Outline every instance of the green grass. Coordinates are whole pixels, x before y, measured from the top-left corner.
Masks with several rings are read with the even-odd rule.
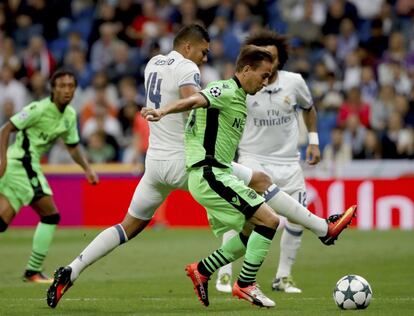
[[[395,231],[375,232],[347,231],[334,247],[323,246],[310,232],[306,231],[294,270],[294,276],[304,293],[296,295],[270,292],[270,282],[274,275],[278,257],[279,232],[270,253],[258,275],[258,280],[264,290],[277,304],[276,309],[261,309],[227,295],[216,292],[212,281],[210,288],[210,307],[205,308],[197,301],[191,285],[184,272],[184,264],[203,258],[217,247],[219,242],[209,230],[167,230],[159,231],[149,230],[131,242],[126,244],[86,270],[54,310],[47,307],[44,299],[47,286],[25,283],[20,280],[30,249],[33,230],[12,228],[0,236],[0,315],[238,315],[373,315],[414,315],[414,232]],[[359,274],[369,281],[373,290],[373,299],[368,309],[360,311],[340,311],[332,300],[332,290],[337,280],[345,274]],[[99,230],[61,229],[57,233],[45,265],[46,272],[50,273],[58,266],[68,264],[87,244]],[[236,272],[240,267],[239,261],[235,266]]]

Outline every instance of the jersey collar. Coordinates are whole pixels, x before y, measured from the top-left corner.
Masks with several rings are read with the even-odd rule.
[[[235,76],[234,75],[232,79],[236,82],[236,83],[239,89],[240,88],[242,87],[240,82],[238,78]]]

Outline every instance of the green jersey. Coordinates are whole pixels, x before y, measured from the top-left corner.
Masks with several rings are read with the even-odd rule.
[[[33,102],[23,108],[23,110],[11,117],[11,121],[18,130],[16,137],[16,141],[9,147],[7,155],[8,159],[16,159],[29,158],[31,163],[38,163],[42,155],[47,152],[58,138],[62,137],[66,145],[76,145],[79,141],[79,135],[77,129],[77,124],[76,113],[73,107],[67,105],[62,113],[49,97],[45,99]]]
[[[244,129],[247,114],[246,99],[246,93],[241,87],[240,83],[236,77],[231,79],[212,82],[205,89],[200,92],[208,102],[208,107],[193,110],[187,123],[185,136],[187,168],[198,167],[206,165],[223,168],[230,167],[233,160]]]

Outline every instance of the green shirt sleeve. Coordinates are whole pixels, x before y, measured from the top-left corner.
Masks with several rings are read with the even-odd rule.
[[[218,81],[210,83],[205,89],[204,89],[200,92],[208,101],[209,104],[208,107],[213,108],[222,109],[226,104],[228,105],[232,98],[233,93],[233,90],[228,88],[222,87],[224,86],[223,82],[219,81]]]
[[[35,124],[42,116],[42,112],[41,107],[37,104],[35,103],[31,103],[22,109],[22,110],[11,117],[10,120],[13,124],[18,130],[22,130],[27,128]]]
[[[71,146],[78,144],[80,140],[77,125],[77,120],[75,111],[73,110],[74,111],[70,111],[68,120],[69,122],[69,126],[67,131],[62,137],[65,144]]]

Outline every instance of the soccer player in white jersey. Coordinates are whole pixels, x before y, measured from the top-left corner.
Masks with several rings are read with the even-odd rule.
[[[248,37],[244,45],[254,45],[263,47],[270,51],[274,58],[274,65],[269,85],[254,95],[247,98],[248,113],[245,130],[239,146],[239,158],[238,162],[250,168],[263,171],[270,175],[276,185],[306,207],[306,190],[304,177],[299,162],[299,153],[297,147],[299,135],[298,116],[301,108],[304,120],[309,133],[309,144],[306,151],[306,159],[309,165],[316,165],[320,160],[320,152],[318,144],[317,123],[317,116],[308,87],[300,74],[281,70],[288,59],[288,50],[286,38],[268,30],[264,30]],[[296,286],[291,275],[291,271],[301,242],[304,227],[287,220],[281,237],[279,265],[271,289],[288,293],[301,293],[300,289]],[[230,280],[233,267],[229,265],[222,268],[219,272],[216,284],[217,290],[224,292],[231,292]],[[223,236],[223,242],[232,237],[236,232],[230,231]]]

